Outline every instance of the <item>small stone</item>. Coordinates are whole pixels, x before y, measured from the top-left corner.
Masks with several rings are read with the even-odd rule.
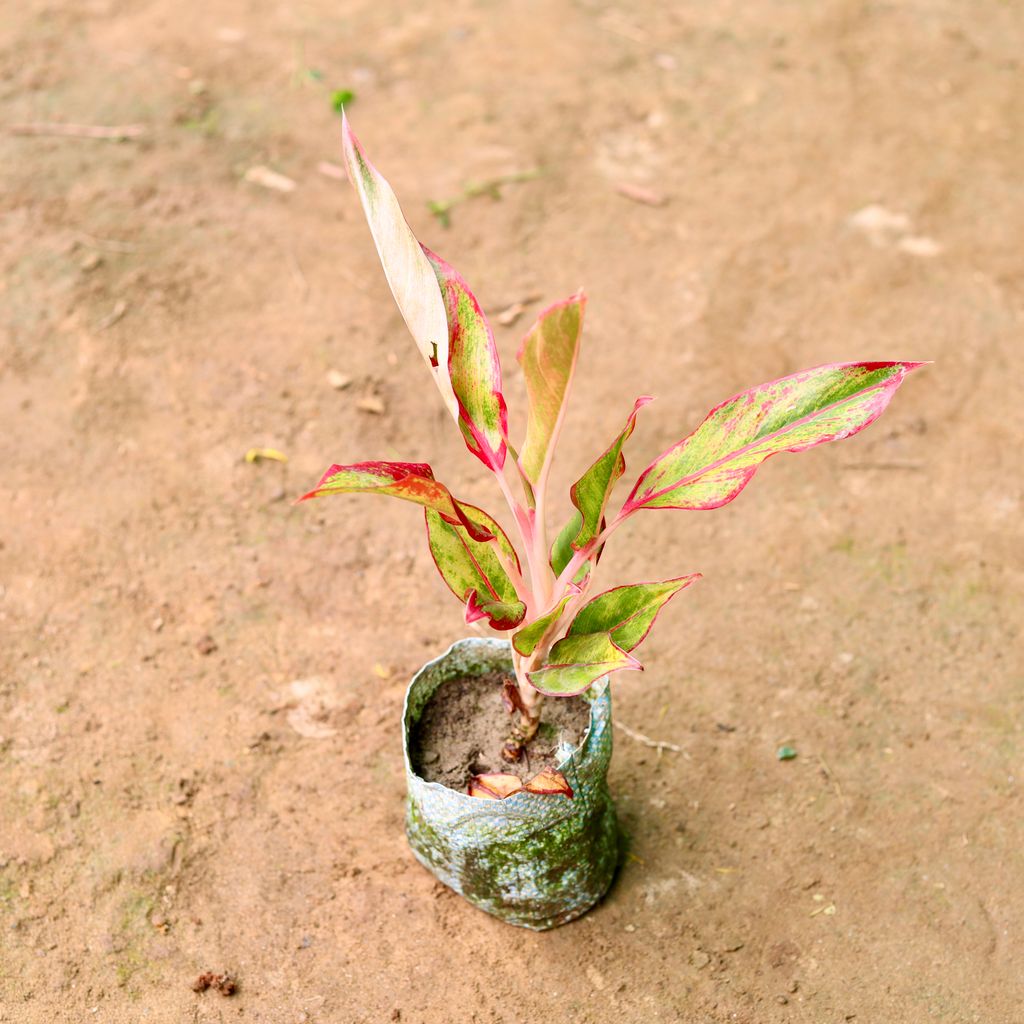
[[[587,977],[596,989],[603,990],[606,986],[606,982],[604,977],[593,965],[589,965],[586,970]]]
[[[631,924],[627,924],[624,930],[628,933],[635,933],[636,929],[635,925]]]
[[[336,369],[330,369],[327,373],[326,378],[328,385],[335,390],[343,390],[350,386],[353,381],[352,377],[343,373]]]
[[[386,411],[385,403],[378,396],[369,395],[358,400],[356,404],[358,410],[375,415],[383,415]]]
[[[102,256],[99,253],[93,252],[86,255],[80,262],[80,268],[86,272],[90,272],[101,266],[103,262]]]
[[[217,651],[218,647],[213,638],[209,634],[201,636],[196,643],[196,650],[203,656],[207,656]]]
[[[776,1003],[780,1005],[786,1005],[789,1001],[787,996],[780,994],[775,997]]]
[[[697,950],[690,954],[690,961],[691,965],[698,969],[704,968],[711,962],[711,958],[709,954],[701,950]]]
[[[434,750],[428,750],[422,756],[422,762],[425,764],[435,764],[439,759],[439,753]]]

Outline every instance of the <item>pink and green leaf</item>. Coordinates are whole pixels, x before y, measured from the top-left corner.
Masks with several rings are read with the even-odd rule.
[[[526,438],[519,460],[520,468],[533,485],[541,484],[545,477],[565,412],[567,394],[577,361],[586,300],[582,292],[544,310],[524,339],[517,358],[523,369],[529,402]]]
[[[913,362],[867,362],[823,365],[743,391],[715,408],[692,434],[659,456],[641,475],[622,508],[621,517],[641,509],[668,508],[702,510],[718,508],[734,499],[749,481],[761,463],[773,455],[787,451],[796,452],[854,435],[874,421],[884,410],[907,374],[922,364]]]
[[[517,653],[524,657],[532,655],[538,644],[547,632],[559,619],[572,595],[567,595],[548,613],[534,620],[518,631],[512,638],[512,644]]]
[[[445,304],[448,328],[448,374],[458,405],[458,422],[469,450],[493,471],[499,472],[504,465],[507,449],[507,412],[502,390],[501,368],[491,329],[477,301],[458,272],[424,246],[424,252],[433,267]]]
[[[583,549],[597,537],[603,527],[605,509],[615,485],[625,471],[625,460],[621,450],[633,432],[637,415],[640,409],[652,401],[652,397],[644,396],[637,399],[624,427],[615,440],[570,489],[571,500],[577,511],[557,536],[552,547],[551,563],[556,575],[563,571],[575,552]]]
[[[344,156],[349,176],[357,192],[388,282],[399,309],[421,353],[429,366],[446,405],[453,416],[458,417],[458,405],[449,375],[449,327],[445,304],[433,266],[409,227],[391,186],[366,157],[360,144],[343,113],[342,127]]]
[[[600,594],[582,607],[569,628],[567,636],[607,633],[618,647],[628,653],[633,651],[647,636],[657,616],[666,603],[679,592],[701,577],[700,572],[662,582],[644,583],[617,587]]]
[[[494,547],[496,543],[506,562],[520,572],[520,565],[515,551],[504,532],[493,518],[474,506],[462,504],[461,509],[475,531],[492,535],[491,543],[475,540],[467,526],[453,524],[432,509],[425,510],[429,547],[440,575],[453,594],[466,606],[466,622],[486,618],[493,629],[504,631],[514,629],[524,620],[526,608]]]
[[[552,647],[545,665],[528,674],[529,682],[542,693],[553,696],[572,696],[583,692],[596,681],[613,672],[626,669],[642,671],[642,666],[638,660],[615,644],[608,632],[568,636],[559,641]]]
[[[433,511],[450,524],[460,524],[475,542],[486,542],[493,537],[487,525],[467,514],[474,507],[464,505],[456,500],[445,486],[435,480],[430,465],[424,464],[376,461],[345,465],[332,465],[324,474],[315,488],[301,497],[299,501],[338,494],[361,493],[375,493],[393,496],[419,504]]]

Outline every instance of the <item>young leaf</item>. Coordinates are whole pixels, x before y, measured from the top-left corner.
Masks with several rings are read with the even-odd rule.
[[[467,791],[469,796],[473,797],[500,800],[524,789],[523,783],[516,775],[502,773],[476,775],[471,778]]]
[[[408,225],[393,190],[366,157],[343,111],[342,124],[344,157],[350,178],[356,188],[392,293],[418,348],[430,367],[445,404],[453,416],[458,418],[459,410],[449,375],[449,331],[445,303],[432,265]]]
[[[529,792],[539,794],[564,795],[570,799],[574,798],[574,792],[564,775],[555,769],[550,767],[544,769],[522,787]]]
[[[426,508],[425,513],[430,550],[439,572],[452,593],[465,604],[467,623],[486,617],[492,628],[501,631],[513,629],[524,620],[526,607],[519,597],[492,544],[475,540],[466,526],[453,524],[432,509]],[[474,506],[462,504],[461,509],[477,532],[490,534],[495,538],[507,562],[519,571],[520,565],[514,549],[499,525],[487,514]]]
[[[528,479],[535,485],[543,480],[566,408],[566,397],[577,360],[586,300],[581,292],[544,310],[525,337],[517,357],[523,369],[529,402],[526,438],[519,460],[519,465]]]
[[[548,613],[530,623],[515,634],[512,639],[512,644],[517,653],[524,657],[531,655],[547,630],[561,615],[572,595],[567,595]]]
[[[469,450],[491,469],[498,473],[504,464],[507,447],[507,412],[502,390],[501,369],[491,329],[477,301],[460,275],[440,257],[423,246],[423,251],[433,267],[445,304],[448,328],[448,375],[458,403],[458,421]]]
[[[645,508],[714,509],[726,504],[738,495],[764,460],[783,451],[801,451],[829,441],[842,439],[863,430],[881,414],[908,373],[922,364],[913,362],[869,362],[823,365],[744,391],[716,407],[693,433],[658,457],[643,473],[624,504],[621,516]]]
[[[617,438],[570,489],[571,500],[577,510],[573,517],[556,538],[552,551],[552,568],[559,575],[571,559],[574,552],[582,549],[600,533],[606,506],[615,484],[625,471],[625,460],[621,450],[633,431],[638,411],[654,399],[646,395],[637,399],[624,428]]]
[[[455,499],[444,485],[435,480],[430,466],[426,464],[391,462],[366,462],[349,465],[332,465],[323,475],[317,486],[298,500],[304,501],[319,497],[347,493],[375,493],[386,494],[414,502],[434,511],[448,523],[461,525],[474,541],[487,542],[494,536],[485,521],[471,516],[470,511],[479,512]]]
[[[614,643],[608,632],[583,635],[567,636],[554,645],[549,654],[547,663],[541,668],[528,674],[529,682],[543,694],[555,696],[571,696],[583,692],[595,681],[612,672],[624,669],[642,670],[642,664]]]
[[[677,593],[702,576],[699,572],[667,581],[621,586],[602,593],[583,606],[570,625],[567,636],[607,632],[615,644],[627,652],[633,651],[646,637],[662,607]]]

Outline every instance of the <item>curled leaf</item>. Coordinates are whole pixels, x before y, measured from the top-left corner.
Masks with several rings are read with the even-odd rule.
[[[349,465],[332,465],[324,474],[315,488],[301,497],[299,501],[345,493],[379,493],[393,496],[419,504],[435,512],[446,522],[461,526],[474,541],[486,542],[495,536],[489,529],[489,517],[481,518],[469,511],[474,508],[457,501],[446,487],[435,480],[430,466],[426,464],[391,462],[366,462]]]
[[[460,503],[460,509],[473,529],[491,538],[491,542],[476,540],[467,525],[452,523],[435,510],[427,508],[425,514],[430,550],[438,570],[449,589],[466,607],[466,621],[470,622],[485,618],[493,629],[504,631],[515,628],[525,617],[526,609],[503,565],[495,546],[501,551],[506,563],[519,571],[520,565],[514,549],[498,523],[485,512],[471,505]]]
[[[572,595],[567,595],[549,612],[545,615],[540,617],[518,631],[512,638],[512,644],[517,653],[524,657],[531,655],[546,632],[560,617]]]
[[[470,780],[467,791],[469,796],[487,799],[500,800],[524,789],[521,779],[515,775],[503,773],[474,775]]]
[[[556,538],[552,551],[552,566],[556,574],[560,574],[571,559],[574,552],[581,550],[600,533],[607,504],[614,487],[625,471],[625,460],[621,450],[635,428],[636,416],[641,408],[654,400],[647,395],[637,399],[624,427],[616,439],[570,489],[571,500],[577,511]]]
[[[563,774],[555,769],[550,767],[544,769],[522,787],[529,792],[539,794],[563,795],[571,799],[574,797],[574,792]]]
[[[914,362],[867,362],[823,365],[743,391],[715,408],[692,434],[659,456],[641,475],[623,507],[622,516],[640,509],[663,508],[702,510],[718,508],[735,499],[764,460],[783,451],[795,452],[854,435],[874,421],[883,411],[908,373],[923,364]]]
[[[444,301],[448,324],[447,369],[458,404],[458,422],[469,450],[496,473],[504,465],[507,449],[507,412],[502,390],[501,368],[491,329],[479,304],[461,276],[439,256],[422,247],[434,270]]]

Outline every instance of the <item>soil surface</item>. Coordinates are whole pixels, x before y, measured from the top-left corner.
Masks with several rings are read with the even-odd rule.
[[[1020,3],[988,0],[654,3],[346,0],[259,4],[246,0],[26,0],[4,4],[0,69],[0,1018],[3,1022],[415,1024],[826,1024],[1017,1023],[1024,1007],[1024,690],[1021,651],[1024,260],[1024,20]],[[369,153],[391,179],[419,236],[462,272],[494,320],[515,444],[523,440],[525,391],[514,353],[534,314],[584,284],[590,296],[581,361],[552,485],[552,529],[569,515],[568,487],[619,432],[637,394],[661,396],[640,414],[622,486],[721,400],[747,386],[830,360],[934,359],[910,378],[880,422],[849,441],[771,460],[736,502],[714,513],[643,513],[614,535],[599,568],[601,587],[702,571],[705,578],[672,601],[638,653],[647,669],[615,678],[616,749],[609,779],[631,847],[608,899],[579,922],[547,934],[514,933],[438,886],[403,841],[402,695],[411,673],[471,629],[432,567],[418,509],[371,495],[291,506],[332,461],[426,460],[460,498],[500,513],[500,499],[445,412],[395,309],[353,192],[339,176],[334,89],[356,92],[349,114]],[[123,140],[46,134],[50,123],[122,127]],[[191,988],[203,973],[237,980],[233,996]]]
[[[438,782],[465,793],[470,777],[493,772],[515,775],[526,781],[546,767],[558,767],[557,751],[562,744],[576,747],[584,736],[589,720],[589,705],[580,697],[546,699],[541,708],[541,722],[536,735],[525,745],[522,758],[512,764],[501,758],[501,750],[515,720],[506,710],[501,697],[503,674],[493,673],[485,676],[447,681],[439,687],[412,733],[410,750],[414,771],[427,782]]]

